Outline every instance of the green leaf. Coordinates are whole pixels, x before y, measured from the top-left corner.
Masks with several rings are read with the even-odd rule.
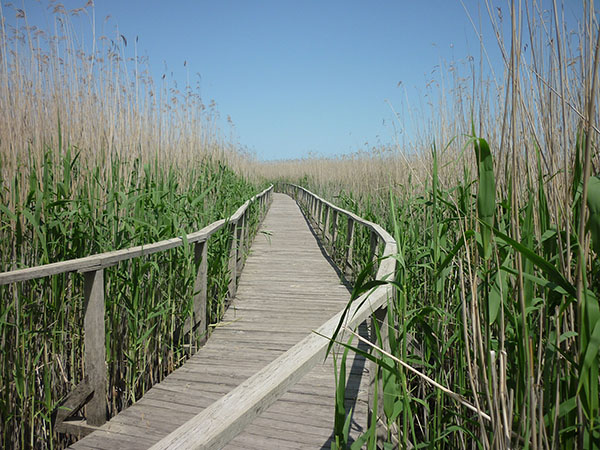
[[[590,339],[585,350],[585,354],[583,362],[583,371],[591,367],[598,355],[600,348],[600,320],[595,325],[593,330],[590,336]]]
[[[372,426],[369,430],[360,436],[354,441],[350,447],[350,450],[361,450],[367,441],[373,433],[373,429]]]
[[[404,409],[404,399],[397,401],[394,407],[392,413],[390,418],[389,416],[389,422],[394,422]]]
[[[518,242],[496,229],[493,230],[496,236],[509,245],[530,261],[547,275],[550,280],[563,288],[567,294],[575,298],[577,297],[576,290],[574,286],[566,280],[553,264],[541,257],[521,243]]]
[[[574,410],[577,404],[577,400],[575,396],[566,400],[559,405],[559,417],[563,417],[569,413]]]
[[[464,235],[455,245],[448,254],[444,260],[439,266],[434,278],[438,278],[443,270],[444,270],[453,259],[460,250],[465,244],[468,239],[469,239],[475,234],[473,230],[467,230]]]
[[[578,333],[574,331],[567,331],[559,336],[559,343],[561,343],[570,338],[579,336],[578,335]]]
[[[339,374],[336,368],[335,374],[336,376],[336,392],[335,413],[334,428],[336,436],[344,446],[348,440],[348,434],[345,432],[347,419],[345,407],[346,387],[346,362],[349,349],[347,346],[344,350],[340,363]],[[348,341],[349,346],[351,344],[353,336],[352,335]],[[335,355],[334,357],[334,365],[335,363]]]
[[[491,256],[491,234],[494,223],[495,209],[495,197],[496,189],[492,155],[488,144],[483,138],[474,138],[474,147],[477,160],[479,184],[477,198],[477,209],[480,222],[482,224],[481,229],[483,253],[484,258],[487,259]]]
[[[496,279],[492,285],[488,296],[489,325],[493,324],[496,320],[500,311],[500,307],[503,303],[502,294],[500,288],[502,284],[501,276],[501,272],[498,271]],[[503,292],[506,292],[505,288]]]
[[[16,222],[18,218],[17,219],[17,215],[8,209],[5,205],[1,204],[0,205],[0,212],[1,212],[7,215],[10,219],[11,220]]]
[[[351,297],[346,306],[332,336],[326,352],[325,359],[328,356],[341,328],[346,321],[346,317],[354,301],[364,293],[375,287],[386,284],[386,281],[377,280],[366,282],[367,277],[371,274],[373,266],[373,262],[369,262],[359,274],[352,292]],[[359,308],[368,299],[366,298],[360,303]]]
[[[382,377],[383,389],[383,394],[384,412],[389,421],[391,422],[395,405],[398,398],[398,393],[399,393],[397,380],[395,372],[383,371]],[[394,362],[390,357],[385,357],[386,362],[391,366],[394,366]]]
[[[595,176],[590,178],[588,184],[588,192],[587,203],[589,210],[588,228],[591,233],[593,248],[596,254],[600,255],[600,176]]]

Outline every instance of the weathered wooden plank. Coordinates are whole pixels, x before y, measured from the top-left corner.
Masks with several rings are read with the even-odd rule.
[[[84,279],[85,305],[84,330],[84,340],[85,352],[84,357],[86,377],[93,392],[92,397],[86,406],[86,417],[89,425],[98,426],[106,422],[107,409],[106,394],[107,370],[105,356],[105,316],[104,293],[104,269],[86,273]]]
[[[332,254],[335,249],[335,243],[338,232],[338,211],[336,210],[332,210],[332,224],[331,241],[330,243],[332,252]]]
[[[193,315],[191,320],[187,322],[184,329],[186,333],[191,331],[200,337],[202,344],[205,340],[208,329],[207,316],[207,307],[208,257],[207,251],[208,247],[206,241],[202,241],[194,244],[194,253],[195,263],[198,268],[193,291],[197,293],[193,296]]]
[[[57,429],[57,431],[67,434],[79,439],[92,433],[100,429],[96,426],[89,425],[86,420],[78,418],[79,419],[70,419],[63,421]]]
[[[238,222],[237,235],[237,243],[236,266],[236,273],[241,274],[244,263],[245,253],[245,229],[247,225],[246,222],[246,214],[243,214],[240,218]]]
[[[152,447],[153,450],[164,449],[189,449],[196,448],[217,449],[222,447],[239,433],[249,423],[311,369],[318,360],[322,359],[329,341],[315,334],[311,334],[303,339],[290,350],[254,375],[192,419]],[[353,307],[349,314],[348,327],[356,326],[387,301],[388,291],[383,289],[367,298],[360,309]],[[318,329],[318,333],[331,337],[342,315],[338,313]]]
[[[55,427],[59,431],[63,430],[62,425],[65,420],[77,413],[90,398],[93,394],[93,389],[91,388],[87,377],[77,385],[59,405],[56,412]]]
[[[145,449],[149,447],[155,439],[151,432],[145,432],[141,430],[136,434],[134,428],[123,433],[119,433],[114,431],[99,430],[86,437],[86,438],[77,442],[70,447],[77,450],[96,449]]]
[[[230,246],[228,267],[229,273],[230,278],[228,286],[228,291],[229,299],[234,299],[237,288],[237,254],[238,248],[237,231],[237,222],[233,222],[228,226],[230,227],[231,241]]]

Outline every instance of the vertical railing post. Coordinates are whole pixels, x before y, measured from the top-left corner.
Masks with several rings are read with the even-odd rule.
[[[327,240],[329,240],[329,206],[327,203],[323,203],[323,244],[327,246]]]
[[[244,247],[245,243],[244,237],[246,224],[246,214],[247,208],[239,219],[237,230],[237,238],[238,242],[237,247],[238,248],[237,253],[237,273],[241,273],[244,261],[245,249]]]
[[[352,266],[353,258],[354,232],[354,220],[348,216],[347,228],[346,247],[345,264],[343,273],[346,274],[346,268],[350,268],[350,274],[354,275],[353,274],[353,264]]]
[[[323,230],[323,223],[322,219],[323,215],[323,204],[322,200],[318,200],[318,206],[317,221],[319,229]]]
[[[231,242],[228,266],[230,277],[228,288],[229,299],[231,300],[235,297],[237,285],[237,255],[238,251],[237,238],[237,222],[231,222],[230,224]]]
[[[373,230],[371,230],[370,237],[370,253],[369,255],[370,259],[373,263],[373,275],[377,273],[378,266],[377,259],[378,257],[377,252],[377,248],[379,241],[379,235]]]
[[[253,204],[249,204],[248,208],[245,213],[245,217],[244,238],[245,246],[244,250],[244,254],[247,254],[251,244],[250,237],[251,233],[250,229],[251,225],[251,219],[250,221],[251,213],[250,209],[252,205]],[[260,216],[259,219],[260,221]]]
[[[330,240],[331,238],[331,215],[332,211],[331,210],[331,206],[327,205],[325,205],[325,229],[323,232],[323,236],[324,240]]]
[[[194,285],[194,292],[196,292],[193,298],[193,322],[191,325],[191,330],[195,330],[195,332],[199,337],[199,343],[202,344],[206,341],[208,328],[207,307],[207,292],[208,270],[207,252],[208,246],[208,241],[196,242],[194,246],[194,256],[196,267],[198,267]]]
[[[106,422],[107,410],[106,388],[107,376],[105,338],[105,312],[104,289],[104,269],[84,273],[85,316],[84,321],[84,344],[85,348],[84,361],[84,367],[90,386],[93,390],[93,395],[86,407],[86,415],[87,423],[92,426],[100,426]]]
[[[336,260],[336,254],[335,256],[336,251],[335,242],[337,233],[338,219],[338,213],[337,209],[332,211],[332,216],[331,220],[332,224],[331,239],[331,254],[333,259]]]
[[[262,196],[259,198],[259,202],[258,209],[259,209],[258,213],[260,218],[264,217],[263,216],[263,209],[264,197],[266,196]]]

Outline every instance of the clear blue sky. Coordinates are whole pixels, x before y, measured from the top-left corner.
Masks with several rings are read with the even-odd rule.
[[[116,27],[128,39],[130,51],[137,35],[139,55],[148,56],[153,78],[158,82],[167,67],[182,88],[188,75],[193,86],[200,77],[201,95],[207,105],[214,98],[222,118],[231,117],[237,141],[264,160],[298,158],[310,154],[328,155],[347,153],[372,145],[390,143],[394,137],[392,105],[396,110],[406,107],[407,101],[415,107],[424,102],[428,82],[439,77],[436,66],[443,62],[464,60],[468,54],[479,55],[478,38],[459,0],[377,0],[318,1],[184,0],[176,1],[142,0],[97,0],[95,6],[97,32],[114,38]],[[491,33],[485,4],[474,0],[463,0],[476,23],[480,12],[486,32],[486,45],[497,67],[501,67],[496,44]],[[52,19],[45,2],[20,0],[28,12],[30,23],[51,23]],[[84,6],[85,0],[63,2],[68,9]],[[508,22],[508,1],[496,2],[502,6]],[[403,127],[410,133],[410,125],[396,122],[396,126]],[[15,18],[5,9],[9,23]]]

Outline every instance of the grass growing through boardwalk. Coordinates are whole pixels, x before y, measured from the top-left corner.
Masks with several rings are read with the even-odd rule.
[[[222,138],[215,126],[216,110],[204,107],[198,95],[188,86],[183,93],[165,82],[158,88],[142,71],[142,60],[128,61],[126,44],[120,38],[111,43],[101,37],[91,52],[75,44],[79,41],[69,25],[68,12],[56,5],[57,35],[48,35],[26,26],[26,12],[0,9],[0,13],[23,14],[21,29],[0,28],[0,108],[9,112],[0,123],[0,271],[34,266],[157,241],[186,234],[230,214],[257,191],[257,187],[239,172],[244,157]],[[59,401],[83,378],[83,275],[74,273],[0,286],[0,448],[55,448],[67,442],[53,430],[53,414]],[[180,364],[189,353],[181,328],[190,315],[195,273],[193,248],[184,247],[125,262],[105,270],[106,336],[109,414],[114,414],[143,395],[147,389]],[[227,260],[228,238],[223,232],[208,242],[208,313],[210,322],[217,322],[224,311],[228,280]]]
[[[577,32],[566,45],[560,6],[553,4],[550,15],[536,14],[536,2],[524,2],[522,11],[514,1],[510,16],[512,32],[507,45],[501,41],[506,57],[506,77],[500,91],[487,98],[475,87],[470,96],[440,108],[440,122],[452,125],[433,129],[411,156],[383,150],[378,154],[366,153],[347,158],[276,163],[264,169],[300,183],[347,209],[393,230],[398,244],[397,295],[390,307],[388,335],[375,344],[390,354],[373,349],[371,357],[379,364],[382,411],[360,443],[374,449],[378,443],[386,448],[598,448],[600,444],[599,350],[600,346],[600,274],[598,218],[600,158],[598,150],[597,72],[600,35],[590,4]],[[341,447],[348,445],[338,402],[336,418],[337,441]],[[499,98],[504,106],[485,109]],[[469,92],[459,83],[454,92]],[[534,51],[523,56],[524,44]]]

